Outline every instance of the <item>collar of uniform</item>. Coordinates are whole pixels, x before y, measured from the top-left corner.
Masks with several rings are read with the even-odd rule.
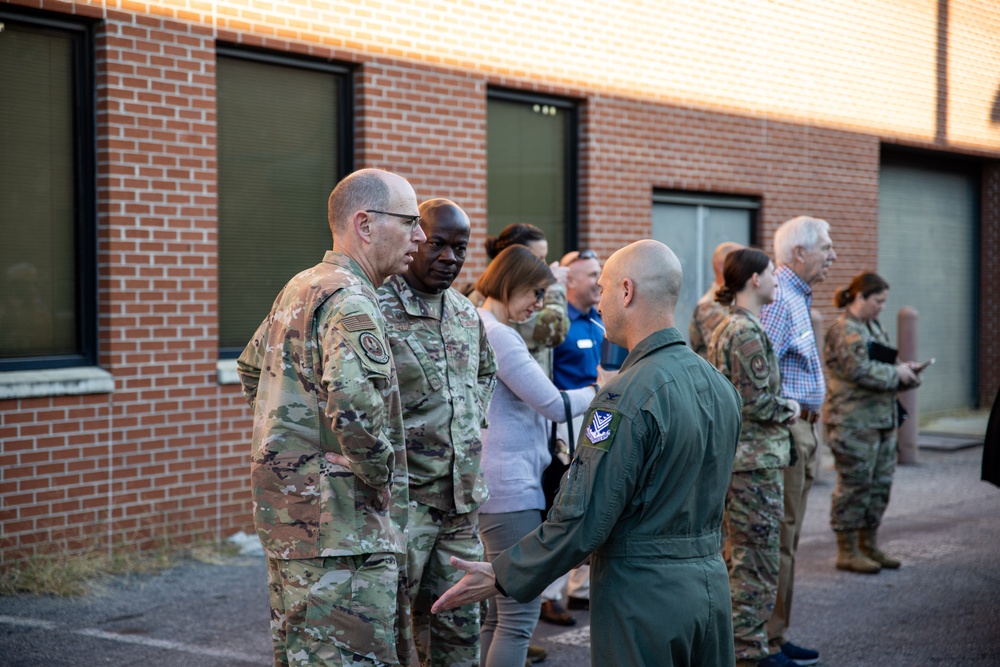
[[[658,349],[672,345],[679,344],[684,344],[684,339],[676,327],[665,328],[647,336],[630,351],[619,372],[623,373],[638,362],[642,358]]]
[[[399,296],[401,302],[407,314],[414,316],[427,318],[440,319],[438,313],[431,309],[427,304],[409,285],[400,273],[390,277],[387,282]],[[447,289],[442,295],[442,303],[446,303]]]
[[[375,288],[371,281],[357,262],[349,256],[345,254],[336,252],[332,250],[327,250],[322,261],[346,269],[352,274],[369,286],[374,290]]]
[[[758,317],[745,308],[733,305],[730,311],[733,314],[740,314],[748,319],[759,328],[763,330],[763,326]]]

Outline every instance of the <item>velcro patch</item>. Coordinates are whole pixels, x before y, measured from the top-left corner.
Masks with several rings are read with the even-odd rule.
[[[591,446],[607,452],[610,448],[616,431],[621,419],[621,414],[614,411],[596,409],[592,414],[592,418],[585,432],[586,440],[581,442],[585,446]]]
[[[361,334],[358,340],[367,357],[376,363],[383,364],[389,362],[389,356],[383,343],[373,333],[366,332]]]
[[[755,378],[760,379],[766,378],[769,374],[769,368],[767,362],[762,354],[757,354],[750,359],[750,366]]]
[[[349,316],[341,319],[342,326],[349,331],[355,331],[372,330],[377,328],[371,317],[365,313]]]
[[[743,356],[749,357],[764,350],[759,339],[752,339],[741,345],[739,349]]]

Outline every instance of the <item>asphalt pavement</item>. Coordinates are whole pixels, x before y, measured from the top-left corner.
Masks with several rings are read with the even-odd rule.
[[[919,464],[898,467],[891,501],[880,536],[884,550],[903,559],[903,568],[870,576],[841,572],[834,568],[836,545],[827,520],[835,475],[828,454],[823,457],[819,479],[812,490],[798,560],[791,640],[821,651],[821,665],[908,667],[928,665],[1000,666],[1000,489],[978,480],[982,447],[947,439],[936,450],[921,449]],[[271,665],[264,559],[245,555],[214,564],[186,561],[160,574],[111,579],[91,595],[74,598],[20,596],[0,598],[0,665],[14,667],[173,666],[238,667]],[[579,667],[590,663],[588,612],[576,611],[578,625],[570,629],[540,623],[533,641],[550,651],[543,667]]]

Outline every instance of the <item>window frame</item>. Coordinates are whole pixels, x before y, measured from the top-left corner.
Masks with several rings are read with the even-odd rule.
[[[554,106],[567,115],[568,119],[564,132],[564,167],[566,171],[566,183],[564,195],[564,229],[562,241],[565,253],[577,248],[580,236],[579,229],[579,108],[582,101],[572,98],[532,93],[513,89],[488,86],[487,91],[487,113],[490,100]],[[487,168],[487,183],[489,177]]]
[[[285,66],[336,75],[343,108],[339,110],[335,131],[340,149],[335,157],[337,173],[345,176],[354,170],[355,138],[354,134],[355,114],[355,77],[358,67],[355,65],[332,60],[286,53],[258,47],[237,45],[226,42],[217,42],[215,54],[219,56],[252,61],[265,64]],[[244,346],[233,346],[225,347],[217,340],[219,361],[234,361],[243,352]],[[217,300],[221,292],[221,273],[217,286]],[[221,228],[221,219],[217,219],[217,225]],[[221,236],[218,247],[221,251]],[[221,321],[219,327],[221,333]]]
[[[94,30],[97,21],[80,17],[72,17],[0,5],[0,21],[63,31],[71,38],[73,83],[73,117],[74,212],[73,217],[74,251],[77,273],[75,285],[76,335],[77,353],[0,358],[0,372],[9,372],[97,366],[98,356],[97,210],[96,180],[97,166],[96,141],[95,41]]]

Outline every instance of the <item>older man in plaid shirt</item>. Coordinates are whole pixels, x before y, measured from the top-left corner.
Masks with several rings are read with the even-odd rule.
[[[800,419],[790,427],[793,443],[792,462],[784,471],[784,518],[781,529],[781,558],[777,600],[768,627],[769,642],[797,664],[810,665],[818,661],[819,652],[791,644],[784,635],[789,625],[794,579],[794,564],[808,493],[814,481],[816,469],[815,456],[817,446],[816,423],[819,419],[826,390],[821,360],[811,322],[812,286],[824,280],[830,266],[836,258],[826,221],[800,215],[782,224],[775,233],[774,250],[779,269],[775,273],[777,284],[774,303],[764,306],[760,318],[778,359],[782,377],[782,397],[797,400],[802,409]]]

